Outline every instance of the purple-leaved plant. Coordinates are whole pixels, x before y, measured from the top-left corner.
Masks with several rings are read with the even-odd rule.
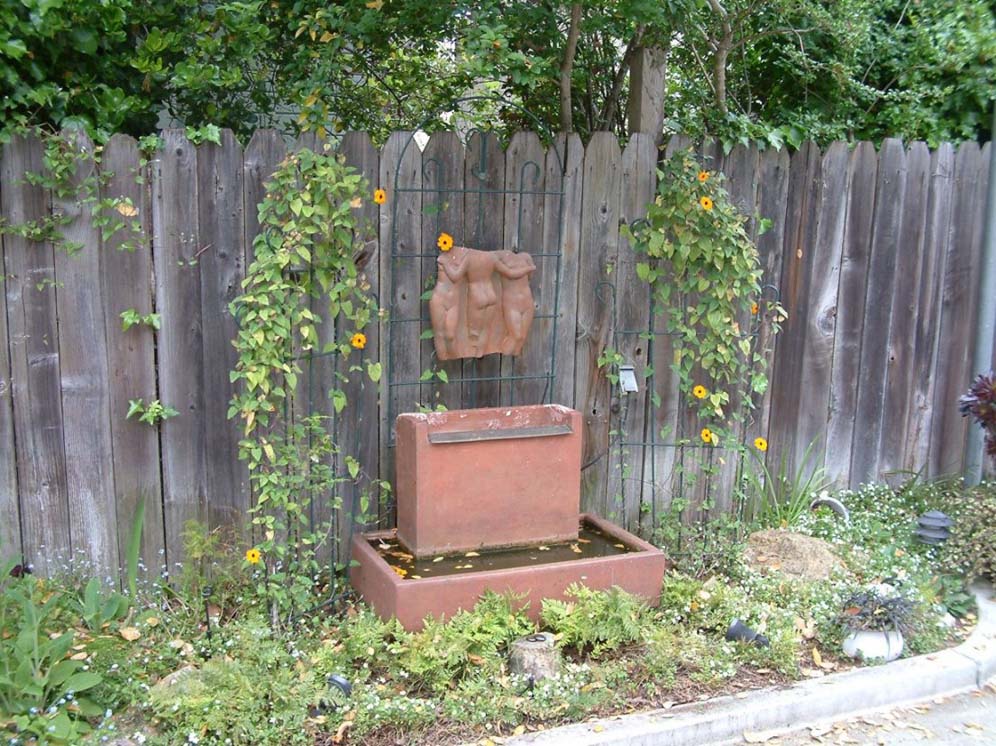
[[[985,450],[988,455],[996,459],[996,375],[992,371],[988,375],[980,374],[973,383],[968,393],[962,396],[959,401],[959,409],[963,416],[972,416],[985,432]]]

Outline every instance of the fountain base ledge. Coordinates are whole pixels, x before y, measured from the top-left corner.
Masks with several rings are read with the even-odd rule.
[[[516,568],[481,571],[435,578],[401,578],[370,544],[371,539],[396,538],[396,529],[354,535],[350,554],[355,563],[351,571],[351,583],[360,596],[385,620],[395,616],[406,630],[416,631],[422,628],[425,617],[450,618],[458,611],[472,609],[484,591],[522,595],[529,617],[538,621],[543,598],[564,599],[566,590],[572,583],[580,583],[592,589],[608,589],[614,586],[641,597],[654,606],[658,605],[664,576],[669,564],[666,555],[659,549],[610,522],[589,514],[581,514],[578,521],[589,523],[616,541],[626,544],[632,551],[614,556],[586,558],[565,562],[539,564]]]

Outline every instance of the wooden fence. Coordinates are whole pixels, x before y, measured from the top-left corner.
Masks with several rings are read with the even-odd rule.
[[[0,164],[0,216],[11,226],[52,214],[66,214],[65,237],[85,245],[75,256],[6,231],[1,245],[5,292],[0,295],[0,554],[27,557],[42,570],[75,554],[107,568],[120,565],[139,503],[145,504],[142,558],[151,570],[182,558],[181,532],[190,518],[215,526],[243,524],[251,497],[246,471],[236,457],[238,429],[227,417],[236,324],[228,310],[250,258],[265,180],[289,149],[277,132],[259,130],[244,149],[227,131],[219,144],[192,145],[180,130],[167,130],[162,149],[146,164],[132,138],[115,135],[101,152],[102,196],[132,201],[143,238],[134,252],[119,251],[127,230],[103,240],[90,208],[25,180],[25,173],[42,171],[43,145],[35,139],[16,139],[4,147]],[[708,168],[725,171],[731,195],[746,213],[770,218],[773,228],[757,238],[768,282],[777,287],[790,317],[776,343],[769,388],[743,438],[767,435],[769,464],[799,464],[810,442],[813,465],[823,466],[838,485],[854,485],[906,469],[936,476],[961,469],[967,426],[955,404],[969,382],[990,146],[904,144],[888,139],[878,151],[870,144],[805,145],[795,153],[739,147],[727,155],[710,143],[699,150]],[[424,150],[407,145],[410,133],[396,133],[378,150],[364,133],[349,133],[337,145],[346,160],[401,203],[380,208],[368,200],[362,210],[378,227],[366,270],[375,293],[398,293],[408,285],[389,283],[393,250],[431,251],[436,236],[420,201],[436,170],[423,167],[432,158],[459,185],[473,176],[489,185],[447,210],[445,230],[466,243],[535,251],[554,239],[559,243],[560,287],[552,401],[578,407],[586,421],[583,505],[643,531],[674,496],[681,449],[643,446],[649,434],[690,424],[669,371],[670,345],[638,333],[616,334],[619,351],[641,371],[650,357],[659,407],[645,385],[623,400],[597,367],[597,358],[616,332],[651,328],[647,286],[636,278],[634,254],[619,233],[620,221],[639,218],[653,195],[658,150],[651,138],[635,134],[623,149],[612,134],[597,133],[585,147],[576,136],[559,136],[549,149],[532,133],[519,133],[483,170],[474,145],[447,133],[433,134]],[[371,476],[390,478],[391,450],[386,408],[383,388],[357,385],[341,437]],[[403,352],[399,363],[419,371],[424,323],[371,331],[366,356],[387,362],[387,338]],[[527,403],[543,395],[532,381],[475,388],[474,404]],[[562,201],[555,212],[548,198],[508,188],[526,160],[537,164]],[[126,418],[130,399],[159,400],[180,412],[157,429]],[[121,312],[160,313],[163,327],[122,329]],[[473,200],[488,200],[486,229],[475,234],[469,217]],[[415,267],[409,289],[416,292],[435,271],[431,260]],[[724,476],[716,502],[729,507],[730,466],[719,459]],[[85,147],[76,179],[93,170],[92,149]],[[439,382],[416,388],[425,404],[434,403]],[[490,371],[514,371],[517,361],[484,361]],[[535,293],[551,292],[543,268],[533,279]],[[548,321],[533,328],[536,345],[553,329]],[[442,394],[449,404],[468,401],[465,394]],[[616,459],[612,443],[623,445],[626,457]],[[615,293],[595,292],[601,283],[611,283]]]

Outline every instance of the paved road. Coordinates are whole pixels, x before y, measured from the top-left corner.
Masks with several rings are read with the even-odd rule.
[[[840,721],[834,724],[821,726],[775,737],[765,733],[748,733],[740,743],[763,743],[767,746],[813,746],[820,743],[829,745],[888,746],[936,745],[951,746],[996,746],[996,680],[992,680],[986,688],[980,691],[948,698],[939,699],[920,705]]]

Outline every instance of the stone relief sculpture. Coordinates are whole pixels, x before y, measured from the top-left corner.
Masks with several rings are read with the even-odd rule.
[[[438,359],[478,358],[493,353],[519,355],[524,345],[535,311],[528,278],[537,268],[529,254],[506,251],[484,251],[458,246],[438,257],[437,282],[429,303],[430,316]]]

